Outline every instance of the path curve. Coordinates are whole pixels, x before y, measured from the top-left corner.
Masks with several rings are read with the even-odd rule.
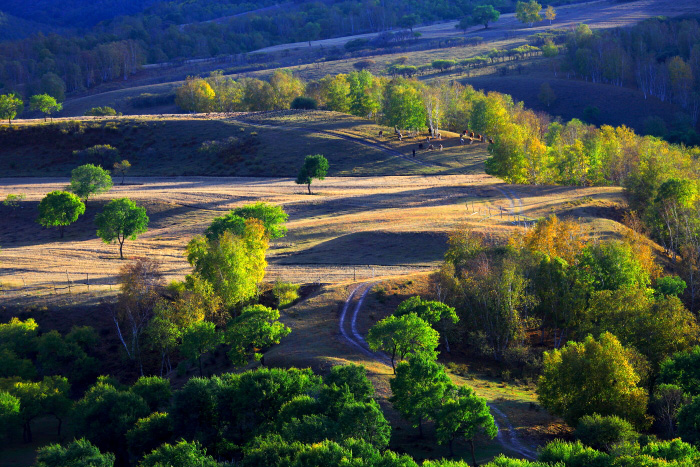
[[[375,282],[359,284],[353,288],[345,302],[340,316],[339,327],[342,337],[352,346],[356,348],[369,357],[391,368],[391,361],[387,356],[381,353],[371,351],[363,336],[357,331],[356,322],[365,299]],[[490,408],[494,414],[500,421],[495,421],[498,428],[497,439],[504,449],[514,452],[525,458],[532,460],[537,458],[536,452],[523,444],[508,417],[493,404],[489,403]],[[354,304],[352,316],[348,324],[348,312]],[[502,425],[509,431],[507,437],[501,429]]]

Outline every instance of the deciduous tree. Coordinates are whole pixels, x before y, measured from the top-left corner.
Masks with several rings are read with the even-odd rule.
[[[67,466],[78,467],[113,467],[115,460],[115,456],[111,453],[101,453],[99,449],[91,443],[85,439],[81,438],[63,446],[59,444],[52,444],[42,447],[37,450],[37,457],[35,467],[63,467]]]
[[[469,441],[474,465],[476,466],[474,447],[474,439],[477,434],[482,433],[489,439],[493,439],[498,434],[498,429],[485,399],[477,396],[471,388],[464,386],[458,388],[454,388],[438,408],[435,418],[437,439],[440,444],[448,443],[451,457],[454,455],[453,443],[456,438],[461,437]]]
[[[124,260],[123,253],[123,245],[126,239],[135,240],[139,234],[146,232],[149,220],[145,208],[137,206],[134,202],[127,198],[121,198],[110,201],[104,208],[102,212],[96,215],[95,220],[97,228],[97,234],[106,244],[115,241],[119,244],[120,259]]]
[[[516,5],[516,18],[523,23],[527,24],[531,27],[534,22],[538,22],[542,19],[540,15],[541,5],[535,0],[531,0],[528,2],[518,1]]]
[[[121,185],[124,185],[124,180],[126,172],[131,168],[131,164],[128,160],[124,159],[123,161],[113,163],[113,167],[114,171],[122,176]]]
[[[62,108],[62,103],[57,102],[55,98],[47,94],[41,94],[39,95],[35,95],[30,98],[30,110],[37,110],[43,113],[46,121],[47,117],[55,112],[59,112]]]
[[[395,362],[396,357],[402,360],[408,355],[423,354],[432,358],[436,357],[436,348],[438,344],[439,333],[430,327],[428,323],[412,313],[399,317],[392,315],[380,321],[371,328],[367,336],[367,341],[370,347],[374,351],[380,350],[388,352],[391,358],[392,367],[396,373]]]
[[[297,184],[307,184],[308,193],[312,195],[310,188],[313,179],[321,180],[325,179],[329,166],[328,160],[322,155],[318,154],[314,155],[307,155],[303,165],[300,169],[296,181]]]
[[[616,337],[609,333],[603,333],[598,341],[589,335],[582,343],[571,342],[561,349],[544,353],[544,372],[539,378],[537,392],[540,403],[551,412],[562,417],[571,425],[575,425],[582,416],[597,413],[601,415],[615,415],[628,420],[640,427],[647,425],[646,408],[648,395],[645,389],[637,386],[641,379],[633,364],[636,358],[629,350],[622,346]],[[597,375],[593,379],[590,375]]]
[[[472,24],[483,24],[485,28],[488,28],[488,24],[492,22],[496,22],[500,16],[500,12],[491,5],[480,5],[475,7],[473,11],[470,19]]]
[[[438,409],[447,392],[451,387],[451,381],[440,364],[422,355],[415,355],[406,362],[402,362],[397,365],[396,374],[390,381],[392,396],[390,400],[395,408],[400,412],[403,417],[412,422],[413,426],[418,426],[421,438],[423,434],[423,421],[430,419]]]
[[[76,221],[85,211],[85,204],[74,194],[62,191],[55,191],[46,195],[39,204],[39,212],[38,223],[45,227],[57,227],[60,233],[60,237],[63,238],[65,227]]]
[[[263,355],[257,351],[278,343],[282,338],[290,333],[291,329],[278,321],[280,316],[279,311],[260,305],[251,305],[244,308],[239,316],[233,319],[229,324],[225,332],[224,342],[231,346],[228,356],[233,364],[239,366],[244,365],[249,355],[252,355],[255,360],[259,360]]]
[[[90,195],[103,193],[111,189],[113,185],[111,177],[108,171],[98,166],[91,164],[85,164],[72,170],[71,175],[71,181],[68,189],[87,203],[88,199]]]
[[[182,335],[182,343],[180,348],[181,352],[185,357],[198,362],[200,376],[203,376],[203,371],[201,357],[203,354],[215,349],[222,341],[222,335],[217,331],[214,323],[203,321],[193,323],[193,324],[183,330]]]
[[[22,100],[17,95],[10,93],[11,94],[0,95],[0,119],[9,121],[7,122],[11,125],[12,120],[16,117],[17,114],[22,112],[24,104]]]

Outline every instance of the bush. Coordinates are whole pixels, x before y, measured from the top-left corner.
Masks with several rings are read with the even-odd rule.
[[[343,47],[348,51],[355,51],[363,49],[369,47],[369,41],[366,39],[359,38],[348,41]]]
[[[370,59],[365,59],[367,60],[363,60],[353,63],[353,67],[358,70],[363,70],[368,69],[374,66],[376,63],[375,61]]]
[[[309,97],[299,96],[294,99],[291,103],[290,109],[316,110],[318,106],[317,101],[314,99]]]
[[[573,442],[569,442],[561,440],[554,440],[541,449],[539,453],[538,460],[544,462],[548,462],[552,464],[563,465],[567,467],[606,467],[611,464],[610,457],[606,454],[583,445],[580,441]]]
[[[626,443],[631,443],[637,440],[638,434],[630,423],[623,419],[614,415],[610,416],[593,415],[585,416],[580,419],[575,432],[576,438],[584,444],[597,450],[609,452],[614,446]]]
[[[287,282],[277,281],[274,285],[272,290],[274,295],[278,302],[278,307],[282,308],[290,304],[299,298],[298,291],[299,286],[295,284]]]
[[[116,116],[117,112],[113,108],[106,106],[101,107],[96,107],[92,108],[86,112],[85,111],[85,116]]]

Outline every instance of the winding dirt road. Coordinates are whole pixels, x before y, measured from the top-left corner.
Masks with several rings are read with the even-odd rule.
[[[364,354],[378,362],[390,367],[392,361],[382,353],[371,351],[363,336],[357,330],[356,323],[366,297],[374,284],[374,282],[366,282],[358,285],[353,288],[345,302],[340,316],[339,327],[342,337],[353,347],[357,348]],[[513,452],[527,459],[534,460],[537,456],[535,449],[524,444],[518,436],[516,431],[506,414],[490,402],[489,406],[495,417],[498,429],[497,440],[505,450]]]

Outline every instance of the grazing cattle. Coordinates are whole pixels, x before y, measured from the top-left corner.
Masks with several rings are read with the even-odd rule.
[[[398,137],[399,141],[402,141],[402,134],[400,133],[399,132]]]
[[[438,133],[437,136],[440,141],[442,138],[441,133]]]
[[[379,133],[379,137],[383,137],[383,130],[380,130]]]
[[[428,146],[428,150],[434,150],[434,148],[433,144],[431,144]]]
[[[416,156],[416,151],[414,148],[412,152],[413,158],[417,157]]]
[[[460,145],[464,145],[464,140],[461,136],[460,139]]]
[[[494,140],[491,138],[488,139],[489,144],[494,144]]]
[[[471,137],[469,138],[474,138],[474,132],[470,132],[469,136]]]
[[[439,150],[442,151],[443,150],[443,146],[441,143],[439,146]]]
[[[476,140],[480,140],[482,139],[482,135],[481,134],[477,134],[476,136]]]
[[[423,149],[424,147],[423,143],[419,143],[418,147],[419,149]]]
[[[483,135],[481,135],[480,141],[483,142],[485,142],[485,136]]]
[[[431,136],[427,136],[426,141],[426,142],[430,142],[432,137]]]
[[[474,139],[470,137],[469,139],[469,143],[470,145],[473,144],[474,140]]]

